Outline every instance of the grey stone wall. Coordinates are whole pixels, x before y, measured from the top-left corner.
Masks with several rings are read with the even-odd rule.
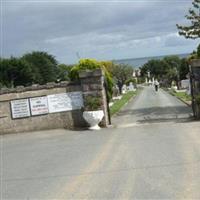
[[[10,89],[4,88],[0,90],[0,134],[13,133],[51,129],[62,128],[73,129],[87,127],[87,124],[83,118],[81,109],[69,111],[54,113],[50,113],[42,115],[32,116],[24,118],[13,119],[12,117],[10,101],[14,100],[23,99],[35,97],[45,96],[49,95],[69,92],[82,91],[83,95],[84,104],[86,104],[86,97],[89,95],[93,95],[99,98],[102,101],[101,108],[104,112],[105,117],[102,122],[102,126],[106,127],[108,123],[108,115],[106,101],[106,95],[104,85],[104,76],[101,70],[96,70],[92,71],[84,71],[80,73],[80,83],[71,82],[51,83],[44,85],[35,85],[28,87],[19,86],[18,88]]]
[[[32,85],[34,86],[23,88],[25,87],[18,87],[15,89],[5,89],[1,90],[0,101],[0,134],[11,133],[23,132],[28,131],[33,131],[46,129],[65,128],[71,129],[83,127],[87,125],[82,116],[82,110],[76,110],[57,113],[51,113],[43,115],[33,116],[25,118],[12,119],[11,113],[10,102],[13,100],[27,98],[42,96],[46,95],[62,93],[76,91],[81,91],[81,88],[79,84],[75,84],[64,82],[59,83],[61,84],[49,83],[46,85],[41,86],[37,85]]]

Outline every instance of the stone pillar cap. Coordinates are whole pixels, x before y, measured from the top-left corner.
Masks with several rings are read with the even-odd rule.
[[[95,69],[93,70],[81,70],[79,73],[79,77],[82,78],[90,77],[101,76],[103,75],[102,69]]]
[[[191,60],[191,66],[194,67],[200,67],[200,59],[193,59],[195,60]]]

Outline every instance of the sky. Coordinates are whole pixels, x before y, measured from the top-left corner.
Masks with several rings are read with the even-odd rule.
[[[188,24],[185,16],[192,5],[192,0],[101,0],[75,0],[71,1],[63,0],[1,0],[1,57],[6,57],[15,56],[19,57],[26,53],[34,51],[45,51],[55,56],[59,63],[71,64],[78,62],[79,58],[94,58],[98,60],[112,60],[130,58],[176,54],[189,53],[195,50],[200,40],[185,39],[183,36],[179,36],[176,24]]]

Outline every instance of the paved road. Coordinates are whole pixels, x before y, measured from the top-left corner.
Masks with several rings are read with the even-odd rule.
[[[95,132],[91,131],[76,132],[63,130],[56,130],[21,134],[17,134],[1,136],[1,177],[2,181],[1,190],[1,199],[94,199],[181,199],[185,198],[190,199],[200,199],[200,122],[192,121],[190,117],[191,111],[188,107],[178,100],[161,90],[157,93],[150,87],[144,89],[140,95],[136,99],[132,101],[113,119],[114,127]]]

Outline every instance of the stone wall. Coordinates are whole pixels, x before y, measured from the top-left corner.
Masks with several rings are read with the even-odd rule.
[[[98,96],[102,101],[102,105],[101,107],[104,111],[105,116],[101,125],[106,126],[108,123],[107,110],[106,103],[105,90],[103,84],[104,83],[103,74],[101,70],[96,70],[91,72],[81,72],[80,77],[80,83],[70,82],[53,83],[49,83],[45,85],[35,85],[28,87],[19,86],[19,87],[12,89],[0,89],[0,134],[12,133],[41,130],[50,129],[62,128],[73,129],[87,127],[87,124],[83,118],[82,115],[83,110],[81,108],[73,110],[53,113],[50,113],[22,118],[13,118],[11,110],[11,102],[15,100],[24,99],[29,99],[35,97],[39,97],[58,94],[65,93],[69,94],[70,92],[74,92],[78,91],[82,92],[83,96],[83,104],[88,103],[84,100],[87,95],[92,94]]]
[[[12,119],[11,107],[10,102],[13,100],[44,96],[46,95],[63,93],[75,91],[81,91],[80,85],[65,82],[58,84],[50,83],[46,85],[41,86],[37,85],[33,85],[32,87],[27,87],[25,88],[20,86],[15,89],[9,90],[1,90],[0,101],[0,134],[11,133],[23,132],[28,131],[33,131],[47,129],[64,128],[68,128],[70,129],[78,127],[83,127],[87,125],[82,117],[81,110],[65,111],[67,112],[50,113],[43,115],[33,116],[24,118]]]

